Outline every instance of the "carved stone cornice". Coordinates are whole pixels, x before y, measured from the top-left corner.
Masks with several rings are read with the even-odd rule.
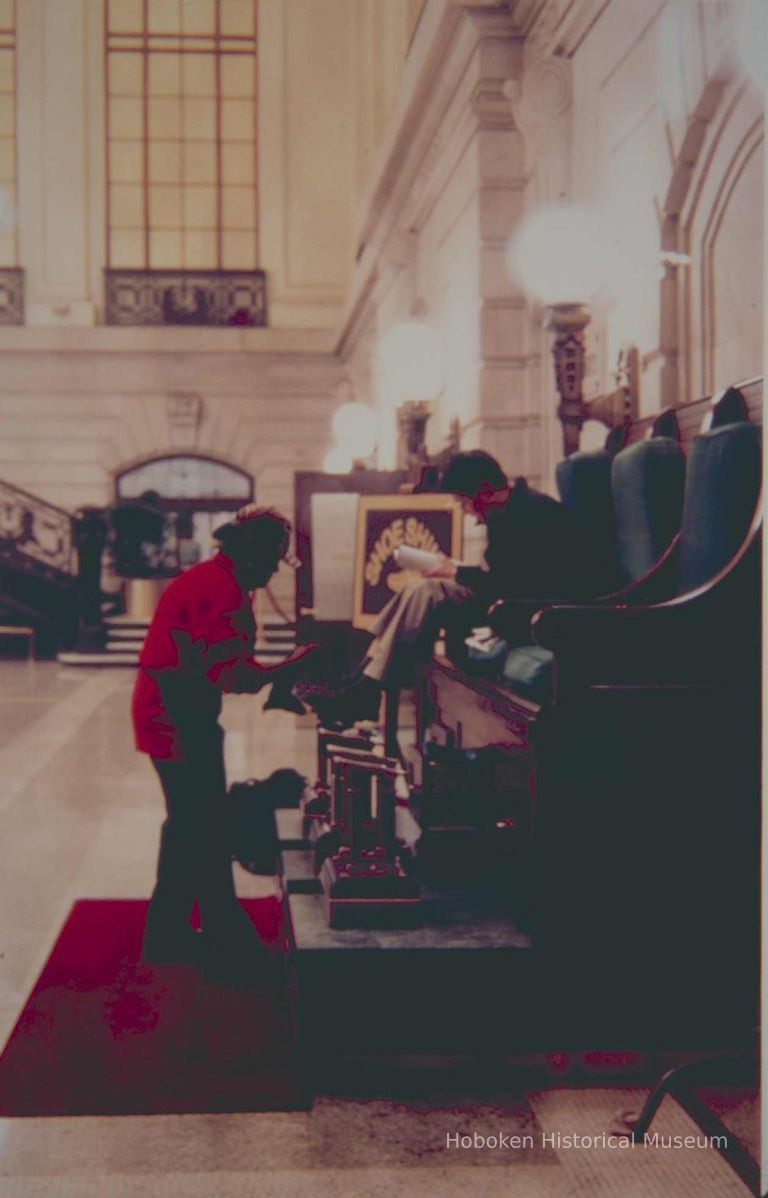
[[[537,180],[540,198],[553,200],[569,193],[571,166],[571,130],[573,87],[572,80],[572,66],[569,59],[553,55],[528,63],[521,79],[510,79],[505,86],[505,94],[516,124],[526,138],[526,157]]]
[[[561,57],[550,56],[536,61],[525,70],[522,79],[508,80],[504,87],[505,96],[511,107],[516,124],[528,136],[536,136],[563,117],[570,109],[572,101],[572,69],[569,61]]]
[[[512,128],[514,124],[510,110],[508,95],[509,79],[500,78],[496,79],[484,79],[475,86],[470,102],[471,110],[481,128]]]
[[[194,392],[170,392],[166,398],[166,413],[172,445],[195,445],[203,413],[203,401],[201,396]]]

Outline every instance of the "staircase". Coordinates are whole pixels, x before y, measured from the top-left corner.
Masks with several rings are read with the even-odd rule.
[[[83,597],[78,582],[74,521],[70,513],[0,479],[0,625],[31,629],[38,656],[55,656],[61,664],[71,666],[136,666],[149,623],[126,615],[106,617],[102,623],[106,636],[102,649],[101,625],[88,629],[93,635],[91,642],[99,647],[92,650],[72,648],[89,641],[81,634]],[[291,653],[296,643],[296,625],[273,616],[268,622],[262,619],[254,657],[266,665],[278,663]]]
[[[20,625],[33,628],[37,653],[42,656],[52,656],[57,646],[73,644],[77,638],[80,603],[78,591],[72,517],[65,511],[13,485],[0,481],[0,622],[7,626]]]
[[[261,625],[254,652],[254,658],[266,665],[275,664],[283,660],[291,654],[296,646],[296,624],[273,620]]]
[[[71,650],[59,652],[57,656],[58,663],[69,666],[80,666],[123,667],[136,666],[149,624],[149,620],[140,620],[124,615],[107,617],[104,621],[106,640],[103,649],[92,651]]]

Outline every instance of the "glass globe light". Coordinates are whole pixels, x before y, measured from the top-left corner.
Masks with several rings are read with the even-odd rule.
[[[400,323],[389,330],[382,339],[379,350],[378,363],[382,396],[387,405],[394,408],[408,401],[423,401],[435,398],[442,388],[443,357],[440,339],[433,329],[421,322],[413,320]]]
[[[586,209],[566,203],[559,203],[544,207],[525,219],[511,238],[507,251],[507,263],[511,275],[525,291],[547,306],[586,303],[604,280],[608,267],[605,243],[599,238],[594,220]]]
[[[334,446],[326,455],[323,464],[323,469],[326,473],[333,474],[342,474],[351,472],[353,461],[352,454],[346,446]]]
[[[349,453],[352,458],[364,459],[370,456],[376,446],[377,438],[377,419],[375,411],[365,404],[357,402],[346,402],[333,415],[332,426],[338,447]]]

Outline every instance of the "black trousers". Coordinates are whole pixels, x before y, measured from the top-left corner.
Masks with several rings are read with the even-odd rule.
[[[160,779],[165,799],[167,815],[161,833],[156,883],[148,911],[146,933],[147,937],[173,940],[187,930],[193,904],[197,899],[202,927],[216,939],[224,939],[241,931],[254,932],[250,920],[237,901],[233,881],[223,749],[223,733],[217,724],[215,734],[200,731],[182,761],[151,759]]]

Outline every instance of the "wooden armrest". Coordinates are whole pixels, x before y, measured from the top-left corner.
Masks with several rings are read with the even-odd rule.
[[[537,612],[532,621],[532,629],[536,642],[558,654],[565,654],[579,650],[580,655],[592,653],[600,649],[609,640],[616,645],[636,636],[642,624],[643,634],[649,626],[648,618],[653,608],[585,604],[581,605],[553,605]]]
[[[555,652],[559,689],[573,685],[648,686],[712,686],[736,679],[740,686],[746,682],[744,639],[732,634],[727,621],[714,620],[710,604],[670,602],[646,607],[640,606],[589,607],[563,606],[542,610],[533,620],[533,632],[537,643]]]

